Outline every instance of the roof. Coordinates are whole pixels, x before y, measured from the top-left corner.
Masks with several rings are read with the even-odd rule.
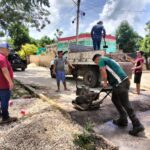
[[[70,37],[59,38],[58,40],[59,42],[68,41],[76,40],[76,36],[72,36]],[[87,37],[87,39],[91,38],[91,34],[87,33],[88,34],[80,34],[78,37],[79,41],[81,39],[86,39]],[[106,40],[114,40],[115,42],[116,38],[116,37],[111,35],[106,35]]]

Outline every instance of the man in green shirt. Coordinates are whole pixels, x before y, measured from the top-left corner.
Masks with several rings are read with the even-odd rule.
[[[93,61],[99,66],[101,74],[101,78],[103,82],[103,86],[104,88],[108,86],[108,84],[112,86],[112,101],[119,113],[119,119],[115,120],[113,120],[113,123],[118,126],[124,127],[128,125],[127,114],[131,120],[133,125],[133,129],[129,131],[129,134],[136,136],[139,132],[144,131],[144,129],[143,125],[142,125],[134,112],[134,111],[129,101],[128,91],[130,86],[130,83],[127,75],[116,61],[107,57],[103,57],[99,54],[95,54],[93,58]]]

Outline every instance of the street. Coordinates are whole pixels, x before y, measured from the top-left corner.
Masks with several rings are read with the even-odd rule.
[[[145,134],[140,136],[141,137],[131,137],[131,136],[127,134],[127,133],[130,127],[131,129],[131,124],[130,124],[128,129],[119,129],[114,126],[111,122],[112,119],[116,117],[117,113],[109,97],[105,100],[100,109],[96,111],[89,111],[91,112],[85,111],[78,111],[74,109],[71,102],[76,97],[75,92],[76,89],[75,82],[71,77],[67,78],[67,84],[70,91],[64,91],[62,85],[61,88],[61,93],[56,93],[56,83],[55,79],[50,78],[50,73],[48,68],[44,68],[30,65],[26,71],[25,72],[21,72],[19,71],[15,72],[15,78],[23,83],[23,84],[28,85],[36,89],[37,91],[42,93],[48,97],[56,103],[67,112],[76,123],[83,126],[88,122],[92,122],[94,125],[94,129],[98,134],[103,135],[111,141],[117,146],[119,146],[120,150],[132,150],[134,149],[139,150],[143,149],[144,150],[149,150],[150,144],[150,120],[149,116],[150,112],[150,92],[149,78],[150,72],[146,71],[143,73],[142,84],[142,91],[140,96],[135,94],[134,93],[134,88],[135,86],[132,81],[130,93],[130,100],[131,100],[134,107],[137,112],[139,117],[144,125],[146,129]]]
[[[150,150],[150,16],[150,0],[60,0],[0,0],[0,104],[0,150]]]

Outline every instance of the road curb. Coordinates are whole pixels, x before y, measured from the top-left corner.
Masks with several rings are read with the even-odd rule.
[[[70,119],[71,119],[70,115],[68,113],[68,111],[67,113],[65,109],[64,109],[59,105],[55,102],[54,101],[54,100],[49,98],[43,94],[42,93],[38,93],[35,89],[30,86],[24,84],[20,81],[15,79],[16,82],[22,86],[33,95],[38,98],[48,103],[54,108],[55,108],[60,111],[63,115],[66,115],[64,116]]]
[[[33,95],[38,98],[44,101],[45,102],[49,103],[53,108],[58,110],[68,119],[70,120],[68,121],[74,122],[68,112],[64,109],[58,104],[55,102],[54,101],[54,100],[49,98],[43,94],[42,93],[38,93],[35,89],[30,86],[24,84],[20,81],[16,79],[14,80],[23,87]],[[97,135],[99,134],[94,133],[94,136],[98,138],[100,138],[104,141],[106,141],[104,142],[112,147],[111,150],[116,150],[120,149],[116,146],[110,141],[103,136],[101,135]]]

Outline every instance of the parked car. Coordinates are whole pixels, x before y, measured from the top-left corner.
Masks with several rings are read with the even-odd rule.
[[[26,71],[25,70],[27,67],[27,61],[20,58],[18,54],[14,52],[10,52],[9,57],[8,55],[8,60],[9,60],[12,66],[13,70],[21,69],[22,71]]]

